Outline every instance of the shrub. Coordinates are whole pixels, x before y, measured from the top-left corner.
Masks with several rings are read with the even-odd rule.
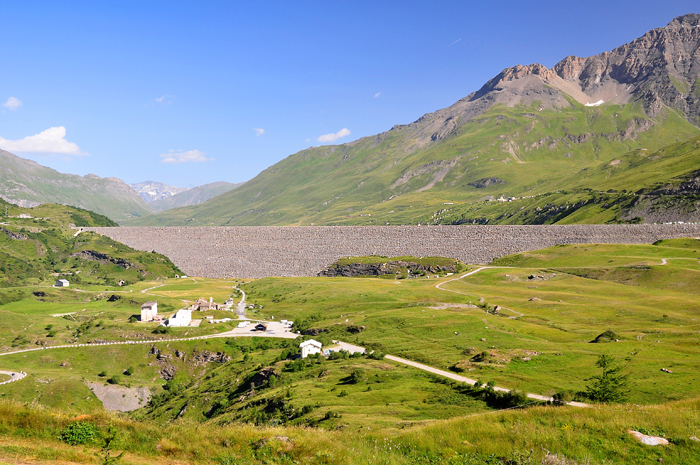
[[[354,369],[350,376],[349,382],[353,384],[356,384],[363,381],[365,377],[365,370],[361,368]]]
[[[98,374],[99,377],[103,377],[107,376],[107,372],[103,370],[99,373]]]
[[[135,371],[133,366],[129,366],[124,372],[124,374],[128,376],[132,376]]]
[[[61,430],[57,438],[68,444],[73,445],[87,444],[96,441],[99,436],[99,429],[93,424],[81,421],[77,421],[69,424]]]
[[[121,376],[117,375],[114,375],[106,381],[110,384],[119,384],[121,381]]]
[[[570,402],[574,400],[575,394],[573,391],[567,390],[565,391],[561,391],[554,394],[553,398],[555,401],[565,403]]]

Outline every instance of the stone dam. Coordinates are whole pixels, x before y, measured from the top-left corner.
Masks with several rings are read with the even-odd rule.
[[[576,225],[450,226],[319,226],[297,227],[147,227],[83,228],[102,234],[139,250],[158,252],[168,256],[186,275],[215,278],[224,277],[257,278],[276,276],[296,277],[315,276],[325,267],[341,257],[366,255],[403,256],[440,256],[454,258],[470,264],[486,264],[496,258],[515,253],[529,251],[561,244],[610,243],[649,244],[661,239],[688,237],[700,237],[700,224],[642,224],[638,225]]]

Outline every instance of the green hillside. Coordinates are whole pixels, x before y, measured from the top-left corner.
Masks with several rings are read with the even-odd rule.
[[[484,201],[501,197],[533,197],[516,205],[529,210],[549,204],[558,206],[597,198],[591,191],[625,190],[634,192],[676,181],[700,169],[696,140],[687,145],[666,147],[697,136],[700,130],[675,111],[667,108],[653,118],[646,116],[640,103],[586,107],[570,99],[568,106],[543,110],[539,104],[509,106],[498,104],[455,128],[442,138],[425,136],[424,127],[439,116],[429,115],[410,125],[396,127],[390,131],[343,145],[311,148],[286,158],[244,185],[198,206],[181,208],[135,220],[129,225],[215,225],[402,224],[467,222],[510,223],[566,222],[567,215],[552,221],[539,215],[511,215],[508,209],[514,205]],[[617,200],[613,202],[596,202],[597,208],[568,218],[569,223],[626,221]],[[646,155],[662,149],[665,155],[662,160]],[[449,108],[439,118],[451,119]],[[674,158],[683,159],[683,163],[675,163]]]
[[[0,200],[0,288],[14,288],[6,293],[0,291],[1,300],[18,300],[25,297],[27,289],[15,289],[29,286],[52,285],[58,277],[68,279],[72,284],[95,285],[116,285],[122,280],[122,285],[159,277],[173,276],[180,271],[163,255],[138,251],[105,237],[89,232],[79,232],[69,226],[87,227],[92,226],[118,226],[107,217],[75,207],[46,204],[33,208],[21,208]]]

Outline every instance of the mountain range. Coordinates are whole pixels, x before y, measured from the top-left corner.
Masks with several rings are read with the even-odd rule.
[[[290,156],[267,169],[242,186],[199,205],[174,209],[129,221],[129,225],[272,225],[295,224],[536,223],[680,221],[697,218],[700,171],[699,127],[700,123],[700,15],[690,13],[611,51],[586,58],[568,56],[551,68],[536,64],[505,69],[479,89],[449,107],[427,114],[410,124],[398,125],[383,133],[344,144],[309,148]]]
[[[82,176],[61,173],[32,161],[18,157],[6,151],[0,150],[0,198],[23,207],[32,207],[45,203],[52,203],[70,205],[93,211],[106,216],[119,223],[131,218],[146,215],[153,211],[133,189],[120,179],[112,177],[102,178],[93,174]]]
[[[241,185],[224,182],[211,183],[189,189],[169,186],[159,182],[150,181],[129,185],[120,179],[114,177],[102,178],[93,174],[82,176],[61,173],[30,160],[19,157],[9,152],[0,150],[0,199],[24,207],[34,207],[41,204],[49,203],[69,205],[93,211],[106,216],[120,224],[139,217],[173,208],[198,204]]]

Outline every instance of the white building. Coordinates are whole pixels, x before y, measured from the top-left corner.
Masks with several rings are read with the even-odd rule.
[[[300,344],[301,354],[301,358],[305,358],[310,355],[317,354],[321,353],[322,349],[322,344],[319,342],[312,339]]]
[[[192,320],[192,310],[185,309],[181,309],[173,316],[168,319],[168,327],[184,327],[189,326]]]
[[[69,281],[65,279],[58,279],[55,284],[55,287],[69,287]]]
[[[141,307],[141,322],[149,322],[155,320],[157,317],[157,301],[145,302]]]

